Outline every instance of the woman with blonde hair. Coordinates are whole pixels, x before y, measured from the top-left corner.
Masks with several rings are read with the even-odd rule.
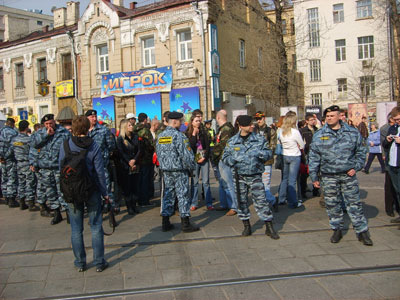
[[[282,144],[283,152],[283,160],[282,181],[279,190],[279,203],[285,203],[287,200],[289,208],[296,208],[303,205],[297,200],[296,183],[299,171],[301,156],[301,151],[304,147],[304,142],[298,129],[297,128],[297,116],[294,114],[287,114],[283,120],[283,124],[278,130],[278,143]]]
[[[122,168],[122,189],[129,216],[139,212],[136,207],[136,204],[138,188],[138,161],[141,153],[138,135],[133,130],[133,124],[127,119],[123,119],[120,124],[120,133],[117,139],[117,145],[120,155],[120,161]]]

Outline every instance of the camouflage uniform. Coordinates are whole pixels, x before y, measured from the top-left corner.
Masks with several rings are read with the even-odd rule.
[[[3,196],[6,198],[16,197],[17,193],[17,178],[16,161],[11,149],[11,142],[14,137],[18,135],[18,133],[15,129],[11,127],[6,125],[0,131],[0,158],[4,159],[4,161],[1,165],[1,185]]]
[[[310,147],[309,158],[309,171],[312,182],[318,181],[318,174],[321,173],[321,183],[324,191],[324,195],[327,213],[330,221],[330,227],[334,230],[342,229],[343,225],[343,212],[340,206],[341,200],[338,196],[341,191],[343,195],[348,214],[351,220],[356,233],[360,233],[368,230],[367,221],[364,215],[359,193],[359,187],[356,175],[352,176],[347,176],[347,171],[351,169],[358,171],[362,169],[365,162],[367,148],[361,135],[358,130],[340,121],[341,128],[336,132],[326,125],[314,134]]]
[[[40,151],[40,149],[35,149],[32,145],[32,141],[37,133],[38,132],[34,132],[31,136],[31,140],[29,152],[29,165],[35,167],[35,171],[33,174],[35,179],[36,185],[36,198],[38,203],[41,204],[45,204],[47,199],[46,192],[42,183],[43,181],[40,177],[38,159]]]
[[[171,216],[174,212],[174,206],[173,206],[176,196],[179,202],[179,209],[181,218],[190,217],[189,175],[195,168],[196,164],[194,159],[194,155],[189,144],[188,138],[182,133],[178,129],[168,126],[159,136],[157,141],[156,150],[157,155],[163,175],[165,183],[165,189],[162,206],[162,216]]]
[[[218,129],[216,136],[216,142],[211,155],[211,159],[214,164],[218,165],[219,172],[220,176],[219,181],[219,190],[220,206],[223,208],[227,208],[237,210],[237,200],[234,186],[233,181],[233,177],[231,169],[223,163],[221,159],[225,148],[228,141],[231,137],[235,135],[235,130],[230,122],[227,122]]]
[[[271,221],[273,217],[272,213],[267,202],[264,187],[262,180],[262,174],[264,170],[264,163],[270,159],[272,155],[272,153],[267,144],[265,138],[252,132],[245,140],[241,137],[240,132],[229,140],[222,157],[222,161],[227,165],[235,169],[235,178],[237,175],[239,179],[240,199],[238,199],[238,215],[241,220],[250,220],[250,212],[248,206],[248,191],[251,190],[253,200],[255,209],[261,221]]]
[[[60,189],[60,181],[59,164],[58,160],[60,148],[65,140],[70,137],[70,132],[61,126],[57,124],[54,135],[48,135],[46,127],[41,129],[35,134],[31,136],[32,140],[31,145],[35,149],[39,150],[37,154],[37,159],[34,157],[35,155],[34,151],[30,151],[30,157],[29,161],[35,161],[39,169],[39,179],[42,185],[44,193],[49,201],[51,210],[55,210],[61,206],[67,207],[67,205],[63,199]],[[38,203],[42,204],[44,201],[38,197]]]
[[[31,141],[31,137],[24,133],[19,133],[12,141],[12,151],[17,162],[18,186],[18,196],[20,199],[25,198],[26,201],[35,201],[35,180],[34,173],[30,170],[29,157],[30,145]]]
[[[108,168],[110,157],[111,152],[116,148],[116,143],[114,138],[112,134],[107,127],[103,126],[97,123],[91,131],[90,129],[88,136],[92,138],[100,148],[102,152],[103,156],[104,168],[105,175],[108,194],[111,202],[115,205],[114,200],[114,196],[112,190],[110,175]]]

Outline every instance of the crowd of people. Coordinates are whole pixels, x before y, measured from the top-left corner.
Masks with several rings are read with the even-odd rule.
[[[394,217],[396,212],[400,214],[399,202],[400,194],[400,108],[395,108],[388,117],[388,124],[379,129],[377,123],[371,123],[369,131],[365,120],[356,128],[347,122],[346,113],[337,106],[331,106],[324,111],[322,120],[308,113],[300,123],[295,112],[289,112],[271,125],[266,124],[266,115],[260,111],[253,116],[239,115],[233,124],[229,121],[225,110],[217,111],[214,120],[203,120],[202,110],[194,110],[187,124],[183,123],[183,114],[176,112],[165,112],[161,121],[149,119],[145,113],[128,113],[115,134],[108,128],[98,122],[96,109],[87,110],[85,115],[75,117],[71,124],[63,126],[57,124],[52,114],[45,115],[30,134],[28,121],[20,121],[16,131],[14,119],[9,118],[0,132],[1,187],[5,205],[35,212],[39,210],[42,217],[50,217],[52,226],[63,221],[62,211],[66,212],[67,220],[71,225],[71,240],[75,258],[75,265],[80,272],[86,269],[86,255],[83,240],[83,217],[85,213],[89,216],[94,252],[94,263],[99,273],[109,266],[104,258],[102,211],[109,210],[119,214],[121,205],[125,204],[129,215],[138,214],[140,207],[153,207],[155,174],[159,175],[161,202],[162,232],[175,228],[169,219],[178,209],[181,219],[182,232],[193,232],[200,229],[189,221],[191,212],[198,209],[201,194],[207,211],[225,211],[226,216],[238,215],[244,226],[242,236],[252,235],[248,194],[251,193],[256,213],[265,224],[265,233],[273,239],[280,239],[273,225],[273,213],[279,212],[279,205],[286,205],[292,209],[301,208],[308,192],[321,197],[320,204],[326,209],[333,234],[330,241],[337,244],[342,237],[344,212],[348,214],[359,239],[364,245],[373,246],[361,204],[356,172],[363,171],[369,175],[372,161],[377,157],[385,174],[385,210],[388,215]],[[281,179],[277,197],[271,191],[272,168],[281,169]],[[67,179],[72,171],[78,174],[78,164],[84,165],[81,173],[87,178],[69,188]],[[210,168],[217,180],[219,205],[215,205],[210,186]],[[308,190],[308,177],[312,183],[312,190]],[[400,224],[400,216],[390,221]]]

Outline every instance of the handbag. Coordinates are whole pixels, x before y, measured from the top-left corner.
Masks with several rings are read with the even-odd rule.
[[[277,155],[275,161],[275,169],[283,170],[283,155]]]

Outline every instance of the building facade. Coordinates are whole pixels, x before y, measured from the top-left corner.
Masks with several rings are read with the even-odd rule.
[[[367,103],[369,107],[376,106],[376,102],[390,101],[388,41],[388,27],[385,0],[361,0],[357,1],[349,0],[294,0],[294,7],[296,38],[296,47],[297,65],[299,72],[304,73],[305,98],[306,105],[321,105],[325,107],[335,104],[347,108],[348,103]]]

